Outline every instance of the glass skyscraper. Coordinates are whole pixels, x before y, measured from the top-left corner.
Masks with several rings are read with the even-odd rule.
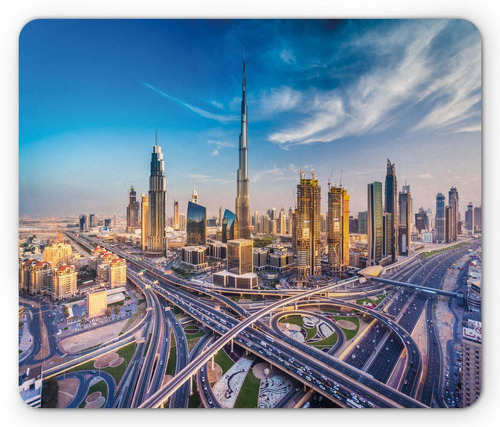
[[[435,218],[436,238],[436,243],[440,243],[444,242],[445,238],[445,197],[442,193],[438,193],[436,197],[436,214]]]
[[[386,237],[386,242],[387,246],[385,249],[385,253],[392,258],[392,262],[397,261],[398,249],[398,215],[397,184],[395,164],[391,164],[390,160],[387,158],[387,169],[385,185],[385,212],[392,215],[387,216],[390,229],[387,230]]]
[[[239,238],[239,230],[238,221],[236,215],[232,212],[226,209],[222,220],[222,242],[226,244],[228,240],[234,240]]]
[[[206,208],[196,203],[188,202],[187,216],[186,239],[186,245],[190,246],[193,245],[206,245],[207,241],[207,219]]]
[[[368,204],[367,223],[368,245],[368,257],[367,261],[368,265],[378,265],[382,258],[383,250],[383,228],[382,205],[382,182],[375,182],[368,185]]]

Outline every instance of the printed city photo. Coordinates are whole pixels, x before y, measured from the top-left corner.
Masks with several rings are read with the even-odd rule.
[[[28,406],[45,408],[462,408],[474,404],[481,392],[481,295],[482,237],[481,126],[482,114],[481,35],[470,21],[458,19],[366,20],[300,19],[273,20],[44,19],[28,22],[19,34],[19,393]]]

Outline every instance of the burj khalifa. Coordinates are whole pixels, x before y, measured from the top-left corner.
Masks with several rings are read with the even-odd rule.
[[[235,201],[235,210],[239,225],[239,234],[241,238],[250,238],[252,230],[251,222],[249,194],[248,163],[248,141],[247,137],[248,113],[246,95],[246,80],[245,61],[243,61],[243,76],[242,91],[241,114],[241,131],[239,141],[239,167],[237,173],[237,195]]]

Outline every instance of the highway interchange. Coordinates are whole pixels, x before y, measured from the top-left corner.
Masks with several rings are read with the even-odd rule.
[[[136,340],[137,348],[118,385],[107,377],[108,388],[113,390],[106,403],[106,407],[156,407],[187,408],[194,386],[198,390],[202,406],[220,407],[208,381],[208,365],[215,354],[222,348],[237,346],[278,368],[294,380],[294,384],[302,384],[343,407],[408,407],[445,406],[442,393],[442,350],[433,322],[426,322],[428,362],[425,370],[420,349],[411,335],[424,310],[430,320],[436,296],[422,291],[375,282],[358,285],[356,276],[341,285],[333,281],[314,289],[300,290],[230,290],[234,293],[259,295],[265,299],[241,305],[225,295],[231,295],[227,288],[205,287],[166,272],[172,262],[164,268],[158,268],[118,248],[84,236],[68,235],[90,251],[97,243],[127,260],[127,279],[144,293],[148,309],[144,318],[132,333],[127,332],[93,350],[88,351],[45,371],[46,375],[60,377],[67,370]],[[283,311],[304,316],[309,305],[316,305],[320,310],[314,313],[335,328],[339,339],[336,344],[326,353],[283,334],[277,325]],[[467,252],[467,246],[446,251],[425,259],[418,257],[386,277],[390,279],[438,289],[447,270],[455,260]],[[344,332],[322,310],[327,307],[353,310],[372,319],[364,332],[341,361],[336,353],[345,341]],[[169,306],[176,306],[207,332],[189,352],[184,328]],[[389,293],[383,303],[372,311],[355,303],[356,299],[379,294],[383,291]],[[35,343],[23,363],[32,365],[41,345],[35,327],[40,312],[32,311],[35,320],[29,323]],[[51,353],[47,359],[57,354],[63,356],[52,333],[54,327],[47,309],[43,319],[48,328]],[[172,345],[176,350],[175,376],[165,384],[166,367]],[[80,371],[81,386],[71,405],[86,396],[88,382]],[[399,368],[401,374],[396,386],[386,384]],[[295,389],[276,406],[287,404]]]

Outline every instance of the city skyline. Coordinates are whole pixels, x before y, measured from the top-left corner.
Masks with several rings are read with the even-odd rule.
[[[147,170],[154,129],[159,129],[165,160],[169,217],[172,198],[180,202],[179,210],[184,213],[194,184],[210,217],[217,214],[219,206],[230,208],[234,205],[241,95],[241,61],[244,47],[247,67],[249,166],[252,211],[294,206],[293,191],[299,176],[287,168],[313,168],[323,188],[330,176],[333,183],[339,183],[342,168],[342,184],[351,196],[351,216],[366,209],[366,184],[383,180],[386,156],[396,164],[399,184],[410,183],[415,207],[433,208],[436,195],[456,185],[461,195],[461,215],[470,200],[474,206],[481,206],[480,179],[480,36],[467,21],[181,21],[81,21],[33,21],[20,36],[20,215],[54,215],[87,212],[124,215],[128,188],[133,184],[138,193],[147,193]],[[202,41],[189,59],[152,55],[162,42],[169,46],[172,37],[186,37],[185,43],[195,43],[189,31],[211,35],[209,43],[238,35],[208,62]],[[140,34],[131,51],[126,42],[112,52],[115,38],[129,25]],[[127,45],[126,54],[136,58],[140,46],[148,59],[126,71],[119,67],[126,55],[122,47]],[[81,34],[91,26],[104,42],[100,48],[87,49]],[[32,62],[43,52],[56,62],[41,69]],[[383,53],[373,54],[374,45],[393,48],[383,67]],[[87,67],[77,71],[85,58],[101,71],[99,79]],[[78,42],[69,62],[63,54],[73,41]],[[309,30],[307,37],[298,41],[297,30]],[[319,40],[325,41],[323,48],[310,49]],[[33,26],[38,36],[36,42],[29,37]],[[61,163],[72,152],[74,162]],[[163,36],[149,47],[153,35]],[[298,125],[295,130],[288,127],[291,120]],[[111,38],[107,24],[117,33]],[[63,31],[67,38],[54,40]],[[324,197],[321,212],[327,210]],[[109,108],[106,116],[99,108]],[[50,70],[57,64],[62,69]]]

